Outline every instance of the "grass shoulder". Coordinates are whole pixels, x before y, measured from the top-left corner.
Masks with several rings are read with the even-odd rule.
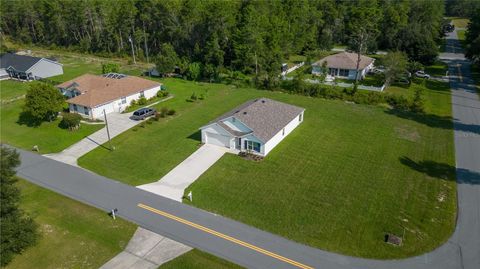
[[[6,269],[39,268],[98,268],[122,250],[126,245],[136,229],[135,225],[121,219],[113,220],[106,213],[23,180],[19,180],[18,185],[22,194],[20,207],[33,217],[39,225],[40,236],[38,243],[20,255],[16,256]]]
[[[202,269],[206,268],[213,269],[237,269],[244,268],[237,265],[207,253],[194,249],[179,257],[160,266],[159,269],[179,269],[177,268],[186,269]]]

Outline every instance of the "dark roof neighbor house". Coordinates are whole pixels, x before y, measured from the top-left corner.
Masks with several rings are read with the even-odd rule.
[[[56,61],[49,59],[45,58],[14,54],[10,53],[6,53],[0,57],[0,77],[3,79],[14,78],[24,80],[33,80],[51,77],[63,74],[63,66]]]

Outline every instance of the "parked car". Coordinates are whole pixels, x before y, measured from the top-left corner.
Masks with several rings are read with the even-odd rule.
[[[424,71],[420,70],[416,72],[415,71],[415,76],[422,78],[424,78],[429,79],[430,77],[430,75],[425,73]]]
[[[152,116],[155,114],[156,110],[153,108],[142,108],[137,110],[136,110],[131,117],[131,119],[136,120],[142,120],[150,116]]]

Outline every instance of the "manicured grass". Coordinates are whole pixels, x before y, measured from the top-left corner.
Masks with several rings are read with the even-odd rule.
[[[237,265],[216,257],[207,253],[195,249],[190,251],[175,259],[160,266],[159,269],[206,269],[204,268],[213,269],[237,269],[244,268]]]
[[[0,139],[2,143],[7,143],[30,151],[34,145],[38,145],[41,154],[56,152],[60,151],[98,130],[104,127],[102,125],[93,125],[81,124],[81,127],[75,131],[70,131],[59,128],[60,118],[52,122],[45,122],[37,127],[31,127],[25,124],[19,123],[19,118],[22,111],[22,107],[24,103],[23,99],[10,103],[0,105],[1,120],[0,118],[1,128],[0,133],[1,137]]]
[[[453,17],[451,17],[452,22],[455,27],[458,28],[466,28],[469,22],[469,19],[465,18]]]
[[[21,179],[18,184],[21,190],[22,198],[20,206],[33,217],[39,226],[40,238],[36,245],[26,250],[23,254],[16,256],[7,269],[34,268],[98,268],[121,251],[126,245],[136,229],[135,225],[121,219],[113,220],[104,212],[65,197]]]
[[[162,81],[174,98],[154,106],[158,110],[162,107],[177,110],[175,115],[143,127],[134,128],[113,139],[112,142],[116,149],[114,152],[97,149],[81,157],[78,162],[81,166],[96,172],[132,185],[138,185],[158,180],[197,149],[200,142],[200,135],[199,128],[215,117],[244,101],[260,96],[265,92],[249,89],[240,89],[225,85],[196,83],[175,79],[166,79]],[[194,91],[198,97],[201,93],[206,95],[206,99],[195,102],[187,102]],[[134,156],[143,156],[140,159]]]
[[[113,139],[117,151],[111,152],[98,148],[80,159],[80,166],[133,185],[151,182],[160,178],[197,149],[199,138],[198,128],[210,120],[249,99],[263,96],[298,105],[306,108],[305,121],[261,162],[252,162],[230,154],[224,156],[187,190],[195,193],[194,205],[306,244],[328,250],[357,256],[381,258],[400,258],[419,254],[433,249],[447,240],[454,228],[456,195],[455,188],[452,125],[450,119],[449,92],[442,88],[426,88],[428,99],[427,114],[423,116],[395,112],[378,106],[367,106],[252,89],[234,89],[223,85],[207,84],[203,86],[190,82],[170,79],[163,81],[176,98],[162,104],[177,109],[178,115],[133,131],[129,131]],[[383,243],[385,233],[391,232],[402,236],[405,230],[405,241],[403,247],[394,247]],[[209,88],[208,99],[197,103],[189,103],[182,99],[203,88]]]
[[[3,80],[1,81],[0,82],[0,98],[1,102],[6,101],[23,96],[27,92],[29,83],[27,82],[23,82],[11,80]]]
[[[425,72],[430,75],[433,76],[445,76],[448,69],[448,65],[441,61],[436,61],[433,65],[427,66],[425,68]]]
[[[461,41],[464,41],[465,40],[465,36],[466,30],[457,30],[458,39]]]

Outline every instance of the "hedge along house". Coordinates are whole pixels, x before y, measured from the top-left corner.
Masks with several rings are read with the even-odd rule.
[[[51,59],[14,54],[10,53],[6,53],[0,57],[0,79],[8,79],[12,78],[22,80],[36,80],[55,76],[63,74],[63,65]]]
[[[343,52],[328,56],[312,64],[312,75],[320,75],[323,73],[322,70],[324,63],[326,63],[327,70],[327,75],[331,77],[336,77],[349,79],[354,80],[356,76],[356,72],[358,56],[356,53]],[[362,55],[360,56],[359,71],[358,79],[363,79],[368,72],[368,71],[372,69],[375,60],[376,59]]]
[[[161,84],[153,81],[137,77],[114,73],[110,73],[103,75],[99,75],[85,74],[76,78],[57,85],[57,88],[68,98],[66,102],[69,104],[69,111],[73,113],[78,113],[85,117],[93,119],[103,119],[105,110],[106,114],[114,112],[122,112],[131,104],[132,100],[137,100],[143,97],[148,99],[156,96],[157,92],[161,90]]]
[[[202,142],[215,145],[243,151],[248,151],[258,155],[265,156],[302,122],[305,109],[300,107],[265,98],[248,101],[204,126],[200,128],[201,132]]]

